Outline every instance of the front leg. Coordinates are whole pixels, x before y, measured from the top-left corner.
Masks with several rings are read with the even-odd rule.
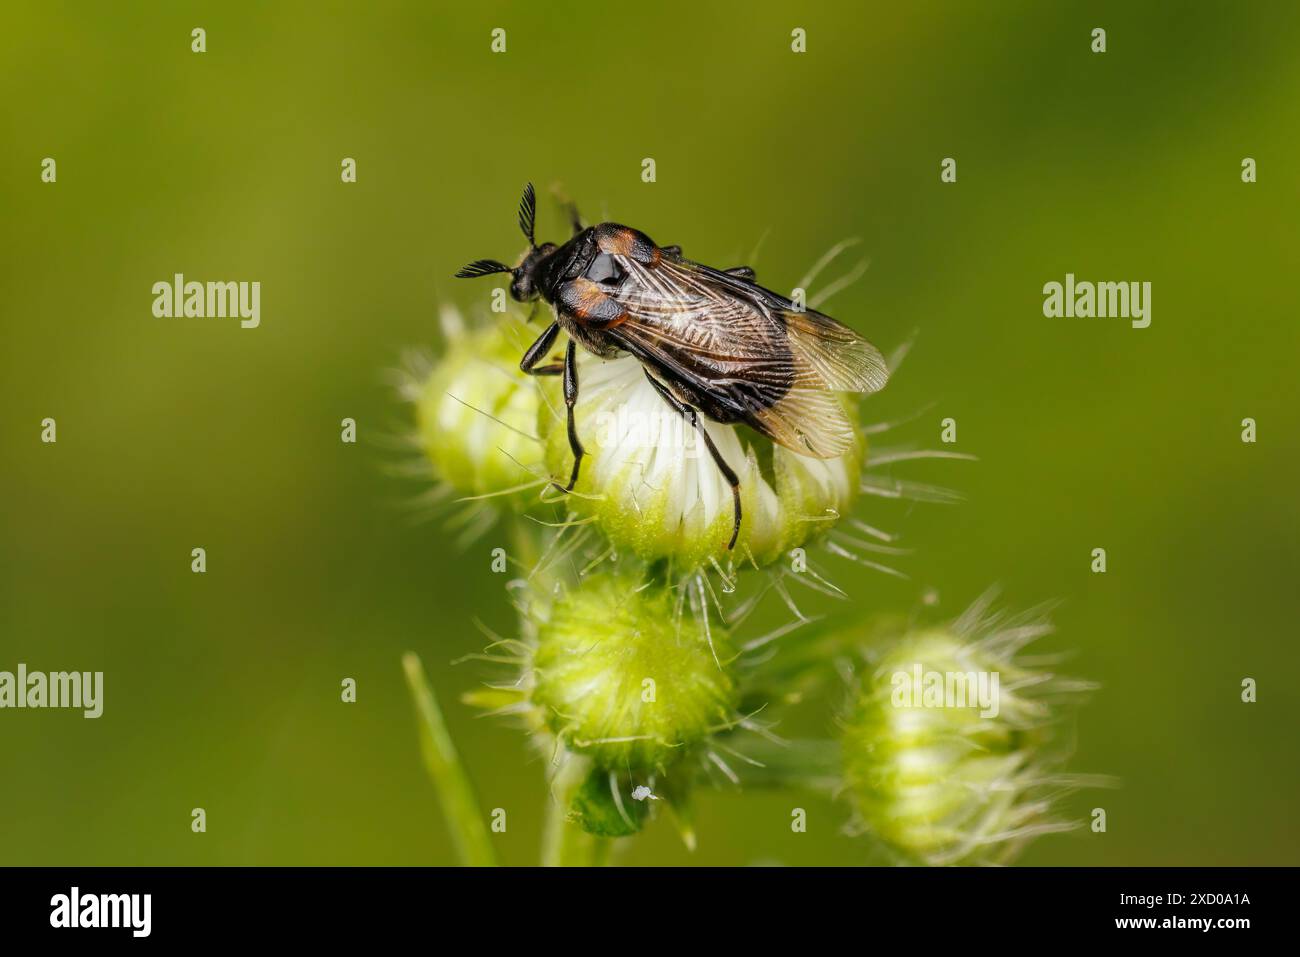
[[[563,374],[563,390],[566,407],[569,442],[575,458],[572,474],[567,488],[551,483],[558,489],[567,493],[572,490],[578,478],[580,462],[585,453],[577,437],[575,421],[575,406],[578,394],[575,343],[570,339],[563,363],[551,363],[545,366],[537,366],[538,362],[550,352],[557,338],[560,327],[558,322],[553,322],[529,348],[520,363],[520,370],[526,374],[537,376],[549,376]]]
[[[563,369],[563,391],[567,414],[567,426],[569,443],[574,457],[574,463],[569,483],[562,491],[571,492],[575,486],[579,475],[580,465],[585,452],[577,436],[575,417],[575,407],[578,396],[578,381],[576,365],[576,344],[571,338],[566,351]]]
[[[559,322],[553,322],[528,349],[520,363],[520,370],[525,374],[537,376],[548,376],[561,374],[563,367],[560,363],[552,363],[538,368],[537,363],[549,353],[553,346],[560,330]]]

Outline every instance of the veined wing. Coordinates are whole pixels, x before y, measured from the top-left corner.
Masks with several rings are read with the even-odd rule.
[[[790,301],[749,281],[695,263],[663,257],[650,265],[619,257],[624,276],[616,292],[611,292],[627,316],[609,331],[632,346],[631,351],[658,357],[693,385],[743,411],[743,419],[775,441],[800,454],[828,458],[843,454],[853,444],[853,427],[836,392],[873,392],[883,387],[889,374],[878,350],[852,330],[819,312],[795,310]]]

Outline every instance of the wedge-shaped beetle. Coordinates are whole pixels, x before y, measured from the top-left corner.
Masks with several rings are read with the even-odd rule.
[[[578,397],[577,344],[601,358],[635,355],[654,389],[697,431],[733,493],[734,521],[728,550],[735,546],[742,519],[739,481],[700,422],[700,415],[722,424],[744,423],[796,454],[831,459],[851,449],[855,430],[836,392],[872,393],[885,386],[889,372],[879,351],[854,331],[818,311],[800,309],[790,300],[757,284],[753,269],[743,266],[720,270],[683,258],[680,246],[660,246],[639,230],[609,222],[585,228],[571,208],[574,234],[564,245],[534,242],[536,195],[529,183],[519,206],[519,224],[530,245],[515,268],[490,258],[474,261],[456,273],[458,279],[510,273],[512,297],[522,303],[542,298],[553,308],[554,320],[522,357],[520,368],[530,375],[562,375],[573,468],[565,492],[574,489],[585,452],[575,426],[574,408]],[[538,364],[550,354],[561,330],[569,338],[563,361]]]

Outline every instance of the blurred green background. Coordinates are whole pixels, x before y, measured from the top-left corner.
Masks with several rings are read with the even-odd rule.
[[[871,269],[826,309],[888,350],[919,332],[910,359],[865,416],[878,421],[933,407],[898,435],[933,448],[944,416],[979,463],[923,463],[895,474],[956,486],[971,499],[957,508],[863,503],[860,516],[906,535],[908,582],[834,563],[835,578],[865,608],[906,612],[931,587],[950,616],[995,581],[1013,606],[1063,599],[1046,651],[1073,651],[1067,670],[1103,685],[1078,719],[1075,769],[1119,776],[1121,789],[1079,796],[1076,813],[1104,805],[1110,829],[1042,839],[1021,860],[1037,864],[1299,864],[1296,611],[1300,542],[1296,233],[1300,71],[1294,4],[791,4],[582,4],[64,3],[8,2],[0,19],[3,348],[0,352],[0,669],[105,671],[105,715],[95,722],[63,711],[0,711],[0,864],[449,863],[452,850],[421,763],[398,655],[412,648],[424,657],[486,808],[508,808],[509,832],[494,837],[506,863],[536,861],[545,791],[542,766],[516,730],[475,716],[455,699],[483,675],[451,660],[484,644],[472,619],[509,633],[513,618],[489,559],[498,532],[462,553],[439,522],[417,524],[382,438],[409,427],[383,376],[406,345],[437,345],[440,302],[485,309],[490,284],[452,283],[450,273],[470,258],[518,254],[514,207],[523,181],[562,182],[591,218],[609,215],[718,266],[740,261],[763,235],[759,279],[787,290],[833,242],[857,235]],[[841,834],[845,808],[813,795],[716,792],[703,797],[694,856],[660,820],[626,850],[626,863],[855,863],[865,847]],[[234,320],[154,319],[150,286],[178,272],[195,279],[262,281],[262,327],[243,331]],[[1151,281],[1153,324],[1043,318],[1041,286],[1069,272],[1082,279]],[[829,702],[804,709],[803,730],[829,726]],[[792,804],[810,809],[809,833],[789,832]],[[541,234],[564,235],[550,204],[541,203]],[[339,442],[341,417],[357,418],[361,442]],[[1110,572],[1090,574],[1089,552],[1107,547]],[[940,159],[957,158],[958,183],[939,183]],[[1238,700],[1244,676],[1259,681],[1258,704]],[[340,183],[342,157],[357,158],[359,182]],[[194,546],[208,549],[207,575],[189,572]],[[507,29],[508,53],[489,52],[491,28]],[[1259,421],[1258,444],[1239,441],[1244,416]],[[39,442],[44,417],[58,419],[57,445]],[[342,678],[358,680],[358,703],[339,702]],[[1240,182],[1244,156],[1259,161],[1258,184]],[[1108,53],[1089,52],[1095,26],[1108,29]],[[194,806],[207,808],[208,833],[190,833]],[[790,52],[792,28],[807,29],[808,53]],[[45,156],[58,160],[57,184],[39,181]],[[641,158],[656,158],[658,182],[640,181]],[[189,51],[196,26],[207,29],[207,53]]]

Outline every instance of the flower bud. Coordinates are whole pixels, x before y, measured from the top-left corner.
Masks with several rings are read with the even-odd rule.
[[[750,428],[717,424],[700,415],[721,456],[738,477],[743,519],[734,551],[727,548],[733,530],[734,510],[732,490],[696,430],[648,383],[639,361],[631,357],[603,360],[580,354],[578,373],[580,388],[575,414],[577,432],[586,453],[570,507],[579,516],[593,518],[616,549],[630,551],[646,560],[671,558],[682,572],[731,557],[765,566],[823,531],[851,507],[858,493],[866,442],[860,435],[852,450],[835,459],[818,459],[799,455],[774,443]],[[556,383],[547,386],[548,407],[542,410],[539,430],[546,444],[546,465],[552,476],[567,476],[572,466],[564,409]],[[851,419],[856,422],[856,408],[845,398]]]
[[[549,729],[570,751],[590,757],[598,768],[621,770],[663,769],[681,759],[694,745],[734,723],[738,691],[726,667],[731,654],[726,636],[718,627],[706,633],[689,617],[676,616],[671,592],[665,585],[651,584],[625,572],[595,573],[554,599],[546,620],[539,625],[533,654],[530,701]]]
[[[535,436],[540,398],[534,382],[517,368],[528,331],[522,328],[522,316],[512,315],[466,332],[457,314],[448,308],[442,316],[450,346],[420,381],[410,383],[404,390],[414,403],[420,443],[437,476],[462,496],[491,496],[496,503],[521,508],[535,500],[544,478],[541,443]]]
[[[1058,757],[1049,752],[1050,697],[1077,692],[1087,687],[1015,663],[1014,654],[1026,641],[1047,630],[1046,624],[1017,624],[976,638],[957,626],[909,633],[893,645],[863,682],[845,727],[842,744],[845,779],[862,825],[907,862],[928,864],[997,863],[1006,861],[1033,836],[1075,826],[1052,818],[1049,799],[1077,788],[1084,781],[1053,773]]]

